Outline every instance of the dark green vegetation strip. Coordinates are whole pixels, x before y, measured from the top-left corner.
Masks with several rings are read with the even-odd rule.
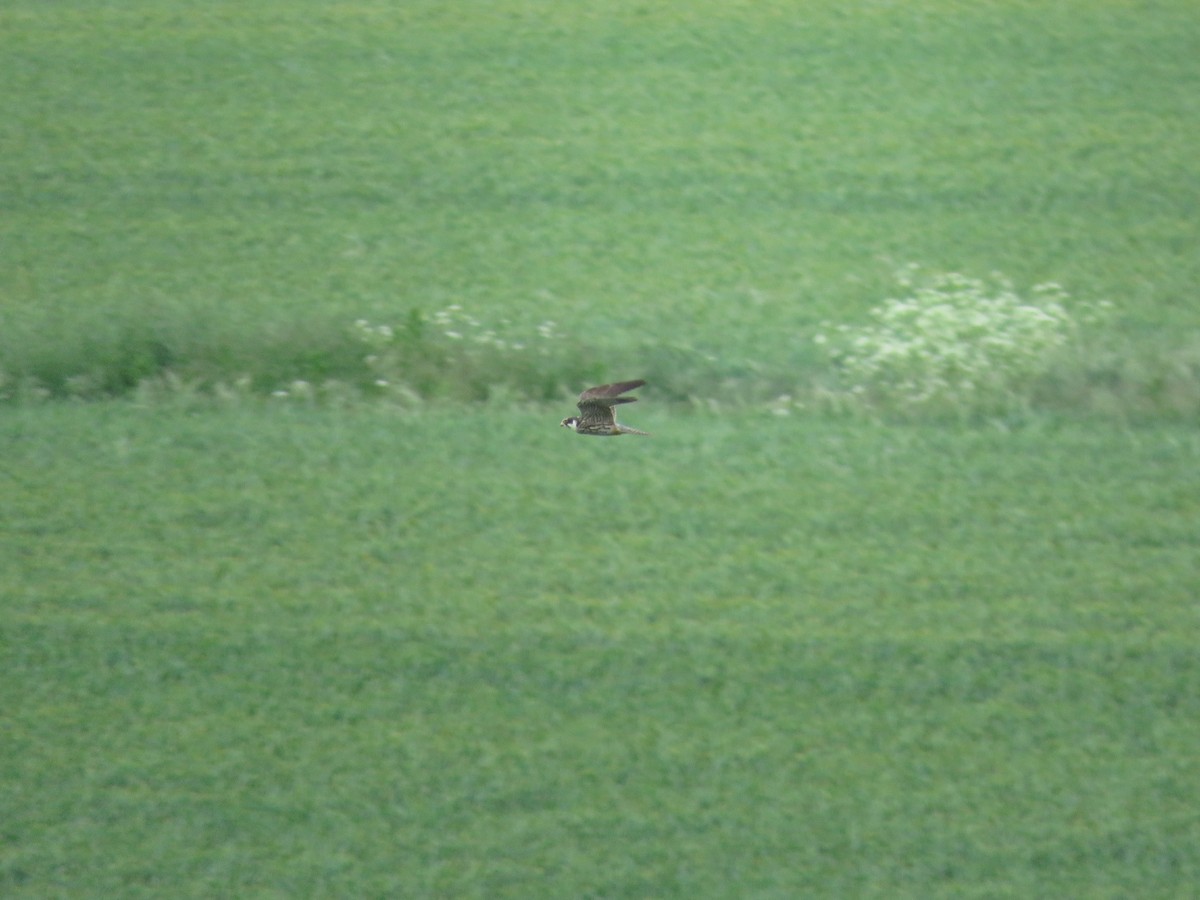
[[[1200,442],[1189,427],[1116,432],[1070,425],[1013,432],[844,424],[758,416],[672,416],[645,403],[637,412],[654,439],[605,441],[575,437],[535,414],[399,415],[276,408],[195,412],[101,404],[18,409],[3,420],[0,596],[4,659],[0,883],[6,896],[1013,896],[1183,896],[1200,880],[1195,747],[1200,745],[1200,662],[1195,614]]]

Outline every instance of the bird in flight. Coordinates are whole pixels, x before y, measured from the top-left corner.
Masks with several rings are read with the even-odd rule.
[[[644,379],[602,385],[587,389],[580,395],[578,405],[581,415],[564,418],[559,426],[569,428],[579,434],[597,436],[614,436],[625,434],[648,435],[647,432],[637,430],[617,423],[613,407],[620,404],[636,402],[636,397],[625,397],[620,395],[644,385]]]

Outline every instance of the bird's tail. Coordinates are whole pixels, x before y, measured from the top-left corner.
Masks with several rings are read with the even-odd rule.
[[[650,436],[651,435],[647,432],[639,430],[620,424],[616,424],[616,427],[618,434],[630,434],[646,436]]]

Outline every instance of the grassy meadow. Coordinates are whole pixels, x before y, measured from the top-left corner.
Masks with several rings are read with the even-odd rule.
[[[638,409],[653,439],[591,442],[552,427],[542,413],[390,414],[271,407],[209,413],[111,404],[20,409],[7,415],[5,495],[3,876],[6,896],[1185,896],[1200,876],[1197,761],[1200,732],[1195,576],[1200,436],[1179,426],[1120,434],[1073,426],[1010,431],[805,421],[800,417],[677,415]]]
[[[1200,73],[1190,2],[608,3],[27,2],[1,8],[0,233],[0,895],[16,897],[1188,897],[1200,881],[1200,531],[1200,219]],[[867,322],[909,263],[934,271],[1061,285],[1069,304],[1111,303],[1000,410],[862,407],[818,339]],[[650,382],[622,418],[654,437],[592,442],[555,427],[586,384],[640,376]]]

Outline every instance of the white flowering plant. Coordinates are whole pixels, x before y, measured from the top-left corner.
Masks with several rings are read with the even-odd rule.
[[[1075,337],[1081,324],[1097,320],[1109,304],[1081,305],[1075,312],[1068,306],[1069,294],[1054,282],[1035,285],[1025,297],[1018,294],[1009,280],[997,273],[989,281],[956,273],[923,273],[913,264],[896,273],[905,296],[887,299],[870,311],[871,321],[865,325],[841,325],[816,337],[816,341],[827,346],[849,393],[873,405],[911,407],[943,406],[959,410],[994,410],[1011,408],[1027,402],[1035,380],[1049,371]]]
[[[560,371],[578,364],[579,354],[551,320],[542,321],[528,333],[523,333],[506,320],[494,326],[485,324],[458,304],[452,304],[427,315],[414,309],[403,324],[396,326],[359,319],[354,324],[354,333],[365,346],[364,360],[372,389],[410,404],[431,396],[447,396],[459,399],[487,399],[501,394],[512,397],[555,396],[559,379],[570,383],[575,373]]]

